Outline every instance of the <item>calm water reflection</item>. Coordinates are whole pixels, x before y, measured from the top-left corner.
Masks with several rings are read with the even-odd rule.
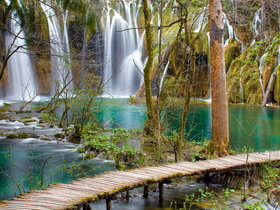
[[[256,151],[275,150],[280,148],[280,109],[268,107],[264,108],[262,107],[236,106],[232,105],[229,107],[230,125],[230,141],[233,149],[241,149],[246,146],[252,148]],[[143,128],[146,117],[146,110],[144,106],[138,105],[127,105],[125,100],[123,104],[111,105],[104,105],[99,107],[98,110],[97,116],[102,124],[106,127],[111,128],[122,127],[130,129]],[[189,115],[187,129],[186,127],[188,139],[193,140],[198,140],[211,139],[211,110],[209,105],[200,104],[202,105],[192,105]],[[169,114],[169,125],[171,129],[177,129],[179,124],[178,116],[174,110],[171,110]]]

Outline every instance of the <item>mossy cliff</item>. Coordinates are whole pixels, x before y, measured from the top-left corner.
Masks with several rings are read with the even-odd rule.
[[[265,93],[272,73],[276,70],[277,76],[277,82],[275,83],[275,87],[278,87],[279,75],[279,67],[277,67],[278,49],[280,42],[280,38],[279,34],[272,38],[257,42],[252,46],[243,51],[242,54],[231,62],[228,74],[227,75],[228,91],[229,101],[232,103],[238,103],[259,104],[263,101],[262,85]],[[270,97],[270,102],[275,102],[279,103],[279,94],[277,97],[276,94],[280,91],[274,88],[275,91],[273,91]],[[265,54],[263,65],[259,64],[261,63],[261,57]]]

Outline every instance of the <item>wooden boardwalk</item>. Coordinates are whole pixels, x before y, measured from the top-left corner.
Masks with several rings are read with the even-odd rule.
[[[120,192],[129,190],[137,187],[144,186],[144,192],[147,197],[147,186],[152,183],[159,183],[161,192],[164,180],[177,177],[193,175],[195,174],[209,172],[221,171],[233,168],[249,166],[250,165],[266,163],[267,162],[280,161],[280,151],[273,151],[275,152],[254,153],[231,156],[216,159],[194,162],[184,162],[174,163],[162,166],[140,168],[127,171],[120,171],[110,172],[89,178],[80,179],[68,184],[54,184],[43,190],[37,190],[26,194],[22,194],[10,201],[3,201],[0,205],[0,209],[80,209],[78,208],[88,209],[88,203],[103,199],[107,199],[107,209],[111,209],[111,200],[114,195]]]

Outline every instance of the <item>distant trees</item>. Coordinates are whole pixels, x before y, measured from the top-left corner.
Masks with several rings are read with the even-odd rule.
[[[222,4],[220,0],[209,0],[209,22],[211,26],[210,35],[210,56],[211,78],[211,85],[212,107],[212,142],[211,146],[212,152],[216,153],[220,156],[224,155],[228,153],[229,137],[228,114],[228,105],[226,87],[225,63],[224,54],[224,28],[222,8]]]

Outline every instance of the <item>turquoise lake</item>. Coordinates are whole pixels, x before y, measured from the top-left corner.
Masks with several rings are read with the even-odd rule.
[[[229,111],[230,143],[232,149],[241,149],[245,147],[253,149],[256,151],[275,150],[280,149],[280,108],[269,107],[234,105],[229,105]],[[107,104],[100,106],[97,110],[97,117],[101,123],[108,128],[116,128],[121,127],[131,129],[143,128],[146,118],[146,108],[142,105],[128,105],[126,99],[118,100],[116,104],[110,106],[106,98]],[[188,118],[187,128],[186,129],[187,139],[200,141],[207,139],[211,139],[211,106],[207,104],[196,104],[191,106]],[[169,115],[167,125],[168,123],[170,129],[176,130],[179,126],[178,113],[172,112],[167,115]]]

